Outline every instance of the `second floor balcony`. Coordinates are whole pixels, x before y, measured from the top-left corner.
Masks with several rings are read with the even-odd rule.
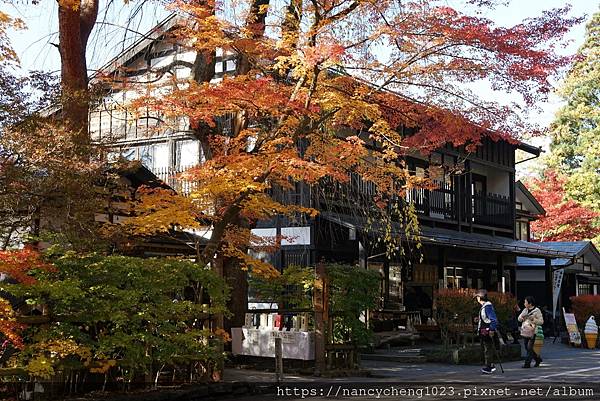
[[[456,177],[444,182],[434,181],[435,189],[414,188],[404,191],[403,201],[413,204],[418,216],[422,218],[452,224],[470,225],[513,230],[515,217],[514,210],[514,201],[508,196],[478,189],[476,184],[466,185],[465,177]],[[341,213],[352,213],[353,203],[355,207],[368,205],[376,195],[376,187],[371,183],[366,182],[353,174],[349,182],[344,184],[330,182],[326,180],[322,184],[319,194],[325,200],[314,204],[326,209],[337,209]]]
[[[478,225],[512,229],[514,222],[514,201],[511,202],[510,197],[489,192],[477,191],[458,191],[456,186],[448,183],[436,183],[437,188],[430,190],[418,188],[409,190],[407,194],[407,200],[413,203],[418,214],[425,217],[464,223],[470,223]]]

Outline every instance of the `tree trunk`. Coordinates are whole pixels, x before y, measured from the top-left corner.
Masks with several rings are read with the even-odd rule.
[[[59,0],[59,50],[61,58],[62,113],[65,126],[72,131],[74,142],[84,144],[89,143],[88,129],[89,97],[86,55],[86,49],[89,36],[97,19],[98,11],[98,0],[80,0],[80,5],[76,9],[72,6],[62,5]]]
[[[231,297],[228,303],[228,309],[232,314],[231,318],[225,319],[224,324],[224,329],[230,332],[231,328],[236,327],[242,327],[245,323],[245,314],[247,311],[248,287],[247,272],[243,270],[238,259],[232,258],[225,258],[224,261],[223,271],[227,284],[232,288]]]
[[[241,209],[236,205],[228,209],[221,222],[214,227],[212,236],[200,258],[206,263],[213,262],[231,288],[231,297],[228,303],[228,308],[232,314],[232,317],[223,321],[223,328],[228,331],[233,327],[240,327],[244,324],[247,307],[248,289],[247,272],[241,269],[240,261],[236,259],[223,257],[219,250],[220,244],[228,224],[245,224],[238,221],[238,215]],[[216,51],[199,51],[196,56],[192,72],[194,80],[199,83],[210,82],[214,75],[216,58]],[[253,0],[246,24],[250,29],[252,38],[256,39],[264,35],[266,15],[267,11],[265,6],[269,5],[269,0]],[[213,129],[204,123],[193,129],[195,135],[200,141],[203,154],[206,160],[212,157],[212,151],[209,140],[210,135],[215,133]],[[251,68],[250,60],[244,55],[240,55],[237,74],[246,74]],[[233,135],[237,134],[247,123],[242,116],[242,123],[235,124],[236,128]],[[212,259],[216,254],[216,260]]]

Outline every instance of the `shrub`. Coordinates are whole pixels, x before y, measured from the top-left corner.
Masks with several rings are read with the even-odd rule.
[[[444,344],[447,344],[448,327],[453,324],[466,325],[472,322],[480,307],[473,299],[473,289],[443,289],[436,292],[436,313],[438,325],[440,328]],[[488,297],[494,306],[498,320],[501,326],[507,327],[513,316],[514,307],[517,303],[516,298],[510,293],[488,292]]]
[[[376,308],[379,294],[380,277],[378,272],[361,268],[356,266],[333,264],[326,267],[327,275],[329,281],[330,297],[330,312],[333,319],[333,328],[332,339],[334,343],[350,342],[357,345],[366,345],[371,339],[371,332],[359,318],[360,314],[369,309]]]
[[[280,275],[273,277],[266,277],[250,271],[249,276],[249,285],[255,291],[258,298],[262,301],[277,304],[279,308],[295,308],[299,309],[308,308],[312,306],[311,293],[314,285],[315,273],[314,268],[295,266],[287,266]]]
[[[461,321],[470,321],[473,316],[473,312],[477,306],[472,295],[474,290],[468,289],[442,289],[435,292],[436,308],[438,315],[444,315],[444,317],[450,320]]]
[[[376,307],[379,294],[380,277],[377,272],[350,265],[334,264],[325,265],[329,289],[329,309],[330,317],[333,321],[333,333],[328,333],[330,340],[334,343],[350,343],[358,345],[367,345],[371,338],[371,332],[359,318],[362,312]],[[290,266],[278,277],[264,277],[251,274],[250,283],[252,287],[263,299],[276,302],[282,307],[308,308],[312,306],[312,300],[310,296],[315,284],[315,269],[311,267]]]
[[[187,366],[197,362],[211,372],[224,356],[213,339],[217,334],[203,328],[200,319],[216,313],[227,313],[225,307],[228,296],[228,289],[223,279],[210,269],[189,261],[173,259],[143,259],[135,257],[67,254],[52,261],[56,270],[38,273],[36,283],[27,286],[3,283],[0,289],[26,300],[30,305],[45,305],[50,312],[50,323],[31,327],[24,332],[25,349],[17,356],[20,366],[27,366],[31,375],[47,378],[62,371],[88,370],[93,373],[107,373],[112,368],[117,380],[129,381],[141,375],[155,375],[161,366]]]
[[[570,298],[572,306],[572,310],[575,315],[578,324],[583,327],[590,316],[594,316],[598,320],[600,317],[600,295],[584,295],[571,297]]]

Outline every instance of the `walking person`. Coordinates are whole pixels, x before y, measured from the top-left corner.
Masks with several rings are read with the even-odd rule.
[[[544,321],[542,313],[535,305],[535,299],[531,296],[526,296],[524,302],[525,307],[519,316],[517,321],[522,322],[521,329],[521,336],[524,340],[524,343],[527,354],[523,368],[530,368],[532,360],[535,359],[535,367],[539,367],[542,360],[542,358],[534,352],[534,346],[536,335],[536,330],[538,325],[543,325]]]
[[[485,365],[481,370],[483,374],[492,374],[496,369],[492,362],[494,353],[494,336],[498,327],[498,321],[493,304],[489,301],[487,291],[482,289],[475,294],[476,301],[480,304],[480,309],[478,319],[478,331],[481,345],[484,357],[484,363]]]

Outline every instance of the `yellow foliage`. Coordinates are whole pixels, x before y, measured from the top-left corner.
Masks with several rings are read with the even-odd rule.
[[[73,339],[66,339],[43,341],[35,344],[34,350],[37,354],[26,366],[27,371],[33,376],[49,379],[55,372],[55,366],[62,360],[70,356],[77,356],[86,366],[90,364],[92,356],[90,348],[78,344]]]
[[[52,361],[48,358],[42,355],[37,357],[33,359],[27,364],[26,369],[31,376],[47,379],[51,378],[55,372]]]
[[[112,367],[116,366],[117,362],[116,360],[112,359],[101,359],[103,360],[98,360],[93,362],[89,365],[89,369],[91,373],[101,373],[103,374],[109,371]]]

